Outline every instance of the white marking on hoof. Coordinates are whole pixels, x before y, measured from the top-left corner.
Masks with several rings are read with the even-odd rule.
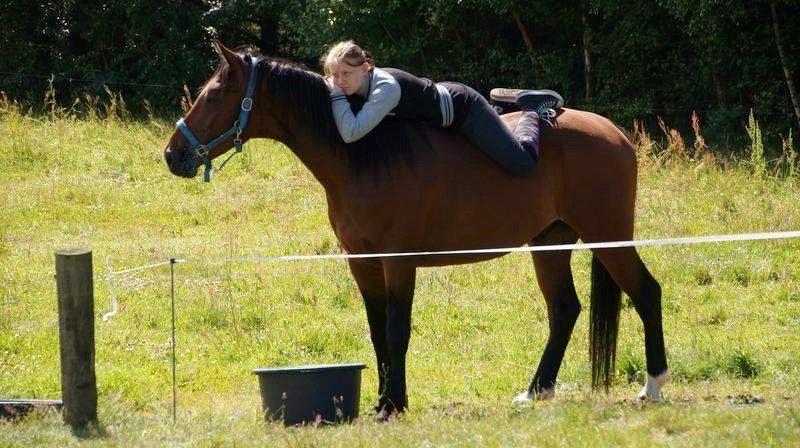
[[[524,405],[530,403],[533,399],[533,395],[526,391],[520,394],[513,399],[512,404],[519,405]]]
[[[514,404],[527,404],[535,400],[541,401],[553,399],[555,394],[555,388],[546,388],[541,390],[538,394],[531,393],[526,391],[518,395],[512,402]]]
[[[671,379],[671,375],[668,369],[661,374],[655,377],[649,375],[644,386],[638,395],[638,399],[644,401],[644,400],[657,401],[661,400],[661,388]]]

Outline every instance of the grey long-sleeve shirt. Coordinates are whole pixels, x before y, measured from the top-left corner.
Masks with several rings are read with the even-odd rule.
[[[351,110],[350,105],[344,92],[337,87],[330,95],[335,122],[342,138],[346,143],[350,143],[361,138],[377,126],[383,118],[389,114],[399,103],[401,96],[401,88],[396,78],[381,69],[375,68],[368,74],[367,100],[360,111],[355,115]]]

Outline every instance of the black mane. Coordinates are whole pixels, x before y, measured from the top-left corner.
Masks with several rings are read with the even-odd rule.
[[[336,142],[338,134],[334,121],[327,87],[322,76],[318,74],[307,70],[303,65],[287,60],[271,58],[261,58],[258,62],[261,82],[266,83],[269,96],[277,107],[292,120],[301,121],[306,121],[314,137],[321,141]],[[340,137],[337,142],[342,142]]]
[[[404,161],[412,167],[415,152],[421,150],[429,150],[431,146],[424,132],[425,124],[397,119],[391,116],[384,118],[380,124],[367,135],[355,142],[347,144],[343,142],[335,124],[327,86],[322,76],[306,69],[303,65],[289,60],[261,57],[258,61],[261,82],[265,82],[273,107],[277,107],[290,120],[297,122],[304,121],[321,150],[331,150],[344,158],[353,172],[377,172],[382,167],[388,170],[397,162]],[[355,113],[363,106],[351,97],[351,104]]]

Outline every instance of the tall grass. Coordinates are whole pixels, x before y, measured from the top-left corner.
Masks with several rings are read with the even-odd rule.
[[[788,134],[788,138],[784,139],[782,137],[782,150],[781,157],[779,161],[784,168],[785,176],[794,177],[797,175],[797,166],[798,162],[797,153],[794,146],[792,131],[790,130]]]
[[[759,125],[755,118],[752,110],[751,109],[748,121],[747,131],[751,142],[750,149],[750,162],[752,166],[755,177],[760,179],[766,175],[766,165],[762,137]]]

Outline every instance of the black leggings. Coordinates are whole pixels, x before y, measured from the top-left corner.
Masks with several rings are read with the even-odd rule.
[[[531,173],[535,167],[536,162],[532,155],[526,151],[483,96],[470,87],[463,84],[452,82],[442,82],[441,85],[448,89],[453,99],[455,118],[452,127],[467,137],[469,141],[477,146],[493,160],[514,175],[525,175]]]

